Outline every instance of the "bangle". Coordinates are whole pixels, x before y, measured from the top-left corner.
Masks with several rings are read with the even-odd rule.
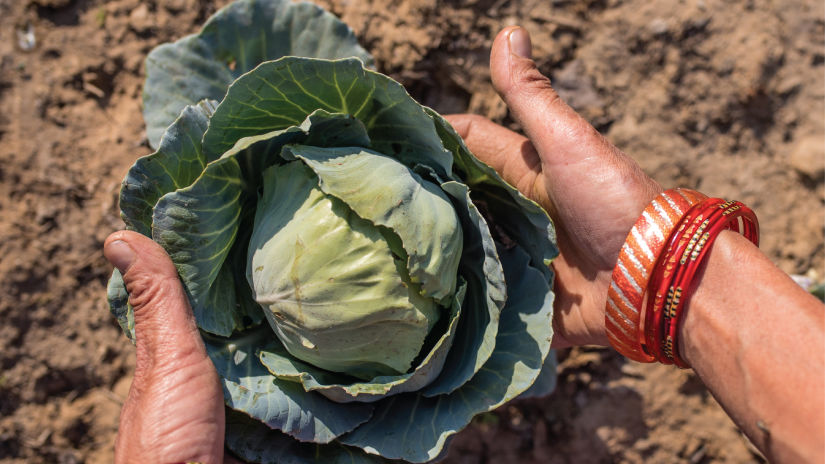
[[[628,358],[642,362],[659,362],[685,368],[689,367],[678,351],[679,329],[685,308],[696,285],[696,276],[712,244],[721,231],[728,229],[741,233],[758,246],[758,221],[753,211],[740,202],[707,197],[691,190],[677,189],[664,192],[649,205],[634,226],[620,252],[609,289],[605,315],[607,334],[612,346]]]
[[[651,362],[656,359],[644,350],[641,343],[642,336],[641,312],[646,288],[657,259],[679,221],[690,207],[707,198],[701,193],[685,189],[671,189],[662,193],[647,206],[631,230],[619,253],[617,264],[612,273],[612,280],[608,292],[605,314],[606,332],[612,346],[628,358],[642,362]]]
[[[669,293],[682,292],[681,298],[673,301],[670,310],[665,316],[663,356],[669,361],[681,368],[689,368],[688,364],[682,358],[678,350],[678,341],[679,329],[685,308],[697,284],[696,275],[716,238],[724,230],[734,230],[742,234],[758,246],[758,221],[753,211],[743,204],[736,201],[730,201],[720,204],[706,207],[712,211],[707,213],[708,219],[701,224],[707,224],[704,230],[697,230],[690,239],[686,248],[679,257],[679,268],[669,289]]]
[[[670,364],[669,358],[661,354],[668,349],[664,344],[663,335],[672,319],[675,307],[683,298],[683,289],[672,288],[672,284],[677,272],[681,269],[679,259],[689,248],[697,242],[696,235],[701,237],[709,222],[709,214],[713,212],[716,206],[721,204],[725,201],[717,198],[709,198],[692,207],[681,220],[678,228],[671,238],[668,246],[653,271],[654,276],[648,288],[649,294],[646,310],[647,323],[644,328],[645,339],[647,351],[658,361],[666,364]]]

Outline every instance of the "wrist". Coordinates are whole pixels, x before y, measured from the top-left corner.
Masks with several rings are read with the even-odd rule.
[[[772,462],[822,462],[821,438],[825,432],[822,409],[810,406],[822,400],[824,352],[817,348],[824,344],[825,311],[822,304],[795,283],[752,244],[735,233],[725,232],[718,237],[697,280],[697,287],[685,310],[680,332],[680,348],[685,359],[738,426]]]

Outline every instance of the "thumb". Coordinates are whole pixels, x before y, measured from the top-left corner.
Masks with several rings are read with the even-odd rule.
[[[193,316],[192,311],[174,265],[162,247],[147,237],[131,231],[119,231],[110,235],[104,243],[104,255],[121,272],[129,297],[129,302],[134,310],[138,371],[171,368],[181,362],[205,358],[206,353]]]
[[[619,249],[633,223],[646,205],[662,189],[653,180],[646,176],[636,163],[610,143],[589,123],[562,100],[552,87],[549,79],[540,73],[531,57],[531,44],[529,35],[525,29],[515,26],[506,28],[497,35],[491,51],[491,76],[494,86],[508,106],[514,119],[520,123],[536,150],[547,194],[574,245],[596,259],[600,268],[612,269]]]
[[[120,231],[109,236],[104,244],[104,256],[121,271],[134,313],[137,363],[131,388],[122,409],[115,449],[115,462],[219,462],[223,454],[224,414],[223,397],[216,370],[207,355],[184,290],[175,267],[163,249],[149,238],[134,232]]]
[[[541,73],[532,59],[532,45],[528,32],[519,26],[504,28],[497,36],[491,50],[491,77],[495,88],[507,104],[515,120],[519,122],[541,156],[544,167],[562,164],[567,165],[591,158],[615,155],[616,149],[608,142],[582,117],[562,100],[552,87],[550,80]]]

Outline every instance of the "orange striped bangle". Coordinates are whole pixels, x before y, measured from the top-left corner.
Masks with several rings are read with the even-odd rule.
[[[685,189],[671,189],[662,193],[649,204],[632,228],[624,244],[620,250],[617,264],[613,271],[606,304],[605,319],[607,335],[612,346],[623,355],[633,360],[644,362],[656,362],[655,355],[646,351],[642,344],[644,339],[642,313],[644,298],[652,271],[662,251],[668,242],[672,232],[687,210],[708,197],[696,191]]]

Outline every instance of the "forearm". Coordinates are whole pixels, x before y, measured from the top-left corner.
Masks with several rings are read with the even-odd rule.
[[[825,462],[825,306],[799,287],[744,238],[731,232],[721,234],[710,253],[704,272],[686,310],[680,347],[685,358],[735,422],[772,462]]]

